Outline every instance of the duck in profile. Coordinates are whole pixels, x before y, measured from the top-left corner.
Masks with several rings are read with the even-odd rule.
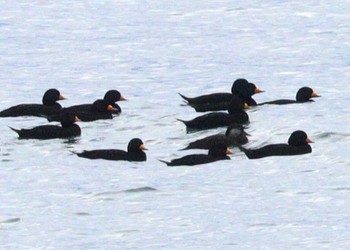
[[[189,144],[186,148],[185,148],[181,150],[196,149],[210,149],[211,146],[218,143],[224,144],[227,147],[231,147],[237,145],[243,145],[247,143],[248,141],[248,137],[247,137],[249,134],[245,132],[243,126],[239,124],[233,124],[228,127],[225,133],[226,134],[218,134],[206,137],[195,141],[190,143]]]
[[[260,105],[271,104],[280,105],[298,103],[313,102],[314,100],[310,99],[316,97],[320,97],[312,88],[308,87],[301,87],[297,92],[296,96],[296,100],[285,99],[281,99],[273,101],[265,102],[258,104]]]
[[[239,149],[244,152],[246,156],[250,159],[257,159],[270,156],[276,156],[297,155],[306,154],[312,152],[312,147],[308,144],[312,142],[311,140],[304,131],[299,130],[293,132],[290,136],[288,140],[288,144],[284,143],[278,144],[273,144],[267,145],[263,147],[255,149],[248,149],[238,145]]]
[[[231,99],[228,111],[228,113],[220,112],[214,112],[203,115],[193,119],[194,120],[186,121],[177,119],[182,122],[187,126],[187,130],[202,130],[215,128],[219,127],[228,126],[235,123],[241,124],[245,124],[249,122],[249,117],[247,113],[243,109],[249,108],[247,104],[242,104],[241,100],[237,97],[231,95]]]
[[[128,144],[127,149],[127,151],[116,149],[102,149],[98,150],[84,151],[80,153],[75,153],[80,157],[91,159],[101,159],[117,161],[138,161],[136,162],[146,161],[147,158],[145,153],[144,150],[147,150],[144,144],[141,139],[137,138],[133,138]]]
[[[187,97],[179,93],[179,94],[187,103],[189,105],[194,108],[197,112],[218,111],[223,110],[227,110],[231,100],[232,96],[235,96],[241,99],[242,103],[246,103],[250,106],[254,106],[257,105],[255,101],[252,97],[253,94],[264,92],[255,86],[257,85],[250,83],[245,79],[238,79],[234,81],[231,89],[231,93],[217,93],[205,95],[200,96],[192,98]]]
[[[122,112],[121,108],[116,102],[120,101],[124,101],[126,100],[121,94],[118,90],[110,90],[106,92],[103,99],[107,104],[107,105],[111,105],[113,108],[114,109],[109,111],[114,114],[119,114]],[[88,111],[92,110],[92,105],[94,104],[79,104],[81,105],[76,105],[68,107],[66,108],[71,112],[75,113],[82,112],[90,112]]]
[[[60,104],[56,102],[65,99],[60,93],[57,89],[48,89],[44,94],[42,100],[42,104],[21,104],[11,107],[0,112],[0,117],[8,117],[31,116],[38,116],[36,117],[49,116],[55,114],[62,108]]]
[[[61,126],[53,125],[45,125],[39,126],[29,129],[22,129],[18,130],[11,127],[10,128],[18,134],[20,139],[46,139],[65,138],[69,138],[76,137],[81,135],[81,130],[79,126],[74,122],[80,121],[78,117],[71,114],[67,112],[62,112],[60,118]]]
[[[83,109],[81,110],[73,108],[65,108],[64,111],[73,114],[77,115],[81,121],[86,122],[87,122],[104,119],[113,119],[112,111],[116,110],[114,109],[112,105],[108,105],[106,101],[102,99],[97,99],[93,104],[88,107],[91,109],[85,110]],[[48,121],[59,121],[60,114],[58,112],[57,114],[50,116],[47,117]]]
[[[208,152],[208,154],[195,154],[189,155],[176,159],[174,159],[169,162],[164,161],[160,160],[160,161],[164,163],[168,166],[180,166],[185,165],[190,166],[209,163],[221,160],[228,160],[231,158],[226,154],[232,154],[231,150],[226,147],[228,146],[218,143],[220,144],[215,144],[211,146]]]

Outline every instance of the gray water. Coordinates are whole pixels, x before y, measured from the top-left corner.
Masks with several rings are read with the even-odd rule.
[[[48,123],[43,118],[0,118],[0,244],[3,249],[348,249],[350,245],[349,186],[350,172],[349,82],[350,74],[350,1],[204,1],[193,3],[189,1],[113,1],[109,0],[69,1],[0,1],[0,110],[21,103],[38,103],[46,89],[56,87],[68,99],[60,103],[65,106],[94,101],[110,89],[118,89],[129,101],[120,103],[124,113],[112,120],[81,123],[82,136],[76,140],[20,140],[8,127],[27,128]],[[191,119],[199,115],[184,105],[177,92],[192,96],[216,92],[228,92],[234,80],[243,76],[267,92],[254,96],[257,102],[294,97],[298,87],[310,86],[322,97],[311,103],[282,106],[264,106],[248,110],[251,122],[247,130],[252,136],[246,147],[257,147],[272,143],[286,142],[291,132],[298,129],[305,130],[313,141],[311,154],[286,157],[271,157],[258,160],[249,160],[235,148],[232,160],[191,167],[169,168],[157,160],[168,160],[202,150],[177,151],[192,140],[224,131],[224,128],[187,134],[184,125],[175,119]],[[71,153],[85,149],[114,148],[124,149],[132,137],[140,137],[149,149],[147,162],[136,163],[81,159]]]

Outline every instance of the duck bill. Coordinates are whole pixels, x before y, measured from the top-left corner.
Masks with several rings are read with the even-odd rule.
[[[148,150],[144,144],[141,144],[139,148],[142,150]]]
[[[311,96],[312,97],[321,97],[315,92],[313,92]]]
[[[82,120],[77,116],[76,115],[74,119],[75,121],[76,122],[80,122]]]
[[[120,101],[126,101],[127,99],[122,96],[121,96],[119,100]]]
[[[232,154],[232,152],[228,147],[226,150],[226,154]]]
[[[108,111],[118,110],[111,105],[108,105],[107,108]]]
[[[255,94],[256,94],[264,92],[264,91],[258,88],[255,88],[255,92],[254,90]]]
[[[313,141],[308,137],[307,136],[306,142],[309,143],[313,143]]]
[[[243,108],[245,109],[249,109],[249,105],[246,103],[244,103]]]
[[[59,100],[65,100],[66,99],[63,95],[59,95]]]

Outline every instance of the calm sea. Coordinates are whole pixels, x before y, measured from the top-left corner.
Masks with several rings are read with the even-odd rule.
[[[56,87],[68,99],[60,103],[64,106],[93,102],[110,89],[118,89],[129,101],[119,103],[124,113],[112,120],[81,123],[82,136],[75,140],[21,140],[7,127],[24,128],[47,124],[44,118],[0,118],[0,244],[2,249],[348,249],[350,245],[349,197],[350,193],[350,105],[350,1],[222,1],[126,1],[122,0],[52,1],[1,1],[0,16],[0,110],[21,103],[39,103],[46,89]],[[212,134],[224,132],[224,128],[187,134],[184,125],[175,119],[191,119],[200,114],[183,104],[178,92],[191,96],[216,92],[229,92],[233,81],[238,78],[246,78],[266,92],[255,96],[257,102],[279,99],[293,99],[299,87],[310,86],[322,97],[311,103],[283,106],[264,106],[248,110],[251,122],[246,131],[251,134],[248,147],[257,147],[272,143],[286,142],[291,132],[300,129],[305,130],[314,142],[312,154],[287,157],[273,157],[250,161],[235,148],[232,160],[191,167],[169,168],[157,160],[169,160],[202,150],[178,151],[191,141]],[[115,162],[77,158],[72,152],[102,148],[126,148],[128,140],[138,136],[146,143],[148,160],[143,163]]]

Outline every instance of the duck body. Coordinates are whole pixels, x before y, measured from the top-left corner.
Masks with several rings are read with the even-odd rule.
[[[183,99],[187,101],[188,105],[194,108],[197,112],[218,111],[223,110],[227,110],[230,104],[231,98],[239,98],[242,103],[246,103],[250,106],[254,106],[258,104],[255,101],[251,96],[262,91],[256,87],[253,83],[249,83],[246,79],[237,79],[233,84],[231,89],[231,93],[216,93],[205,95],[200,96],[192,98],[187,97],[181,94],[180,95]]]
[[[191,154],[193,155],[188,155],[180,158],[171,160],[171,162],[169,162],[161,161],[167,164],[167,166],[183,166],[181,165],[191,166],[203,164],[205,164],[221,160],[228,160],[231,158],[227,156],[221,157],[214,157],[209,155],[203,154]]]
[[[285,99],[278,99],[280,100],[268,101],[270,102],[265,102],[258,104],[259,106],[262,105],[270,104],[275,105],[282,105],[291,104],[300,103],[295,100]]]
[[[189,145],[185,148],[182,150],[193,149],[210,149],[211,146],[218,143],[225,145],[227,147],[229,147],[237,145],[243,145],[247,143],[248,141],[247,135],[248,135],[243,129],[242,125],[236,124],[228,127],[225,134],[221,134],[213,135],[197,140],[193,142],[189,143]]]
[[[87,105],[79,105],[66,108],[62,109],[61,113],[62,112],[67,112],[71,114],[71,115],[75,115],[78,116],[81,121],[85,122],[89,122],[97,120],[113,119],[113,116],[111,112],[115,109],[112,106],[107,104],[105,100],[99,99],[100,100],[96,100],[93,104]],[[56,113],[55,115],[49,116],[46,118],[50,121],[59,121],[60,117],[60,113]]]
[[[247,149],[241,146],[238,146],[245,154],[249,159],[257,159],[265,157],[274,156],[302,155],[303,154],[311,153],[313,148],[308,144],[312,141],[307,137],[306,132],[298,130],[300,131],[294,131],[289,138],[288,143],[273,144],[267,145],[263,147],[255,149]]]
[[[36,117],[48,116],[53,115],[57,113],[62,109],[61,105],[56,101],[65,99],[60,93],[57,89],[50,89],[45,92],[42,100],[42,104],[21,104],[11,107],[0,112],[0,117],[8,117],[31,116],[38,116]]]
[[[232,94],[233,93],[216,93],[204,95],[192,98],[188,97],[185,96],[179,93],[180,96],[187,101],[189,105],[203,105],[213,103],[228,102],[231,100]]]
[[[115,102],[119,101],[123,101],[126,100],[120,93],[119,91],[115,90],[110,90],[105,93],[103,100],[108,104],[106,105],[111,105],[113,108],[113,110],[110,110],[110,113],[115,114],[119,114],[122,112],[121,107]],[[76,105],[68,107],[66,109],[73,113],[86,113],[91,112],[92,109],[93,111],[93,104],[78,104],[80,105]],[[109,119],[111,118],[107,118],[105,119]],[[83,120],[85,120],[84,117]]]
[[[72,117],[69,113],[64,113],[61,117],[61,126],[55,125],[45,125],[39,126],[29,129],[18,129],[10,128],[18,134],[20,139],[45,139],[66,138],[75,137],[81,135],[81,130],[79,126],[73,123],[80,120],[76,117]]]
[[[243,109],[249,107],[242,104],[241,100],[236,97],[231,97],[230,103],[228,109],[228,113],[220,112],[214,112],[203,115],[193,119],[194,120],[187,121],[179,120],[186,125],[187,129],[192,130],[201,130],[215,128],[224,126],[228,126],[235,123],[244,124],[249,122],[249,117],[247,113]]]
[[[160,161],[164,163],[168,166],[183,166],[181,165],[191,166],[210,163],[213,162],[221,160],[228,160],[231,158],[226,154],[230,154],[232,153],[225,145],[221,144],[216,144],[212,145],[208,152],[208,154],[195,154],[189,155],[176,159],[171,160],[170,162],[162,161]]]
[[[257,159],[272,156],[281,156],[294,155],[298,155],[310,153],[312,152],[312,149],[310,145],[298,146],[299,147],[289,145],[287,144],[272,144],[256,149],[244,149],[243,151],[249,159]]]
[[[51,116],[56,114],[62,109],[61,105],[57,103],[57,105],[52,106],[48,106],[41,104],[21,104],[11,107],[0,112],[0,117],[11,117],[30,116],[34,116],[38,117],[45,116]]]
[[[86,150],[80,153],[76,153],[79,157],[91,159],[100,159],[118,161],[138,161],[136,162],[146,161],[147,158],[145,152],[142,151],[146,149],[141,139],[137,138],[134,138],[129,142],[127,151],[116,149],[103,149],[86,151]]]
[[[297,91],[296,98],[295,100],[287,99],[282,99],[271,101],[260,103],[259,105],[271,104],[275,105],[279,105],[292,104],[309,102],[313,102],[315,101],[310,98],[319,97],[320,97],[312,88],[306,87],[302,87]]]
[[[35,127],[31,129],[22,129],[18,130],[13,128],[10,128],[17,133],[21,139],[48,139],[63,138],[67,138],[79,136],[81,135],[81,130],[79,126],[75,124],[69,127],[64,127],[53,125],[44,125]]]
[[[218,111],[227,110],[230,104],[230,100],[234,97],[236,97],[232,94],[228,93],[226,93],[226,97],[222,98],[220,101],[214,102],[208,102],[199,104],[189,103],[188,105],[195,109],[196,112],[201,112]]]
[[[248,123],[249,121],[249,117],[247,113],[243,111],[244,112],[234,114],[230,114],[222,112],[215,112],[207,114],[200,116],[188,121],[178,120],[184,123],[189,130],[202,130],[215,128],[219,127],[228,126],[234,123],[243,124]]]
[[[98,150],[85,151],[76,154],[80,157],[91,159],[101,159],[117,161],[121,160],[122,161],[146,161],[146,155],[143,151],[136,153],[131,152],[127,152],[123,150],[113,149],[102,149]]]

